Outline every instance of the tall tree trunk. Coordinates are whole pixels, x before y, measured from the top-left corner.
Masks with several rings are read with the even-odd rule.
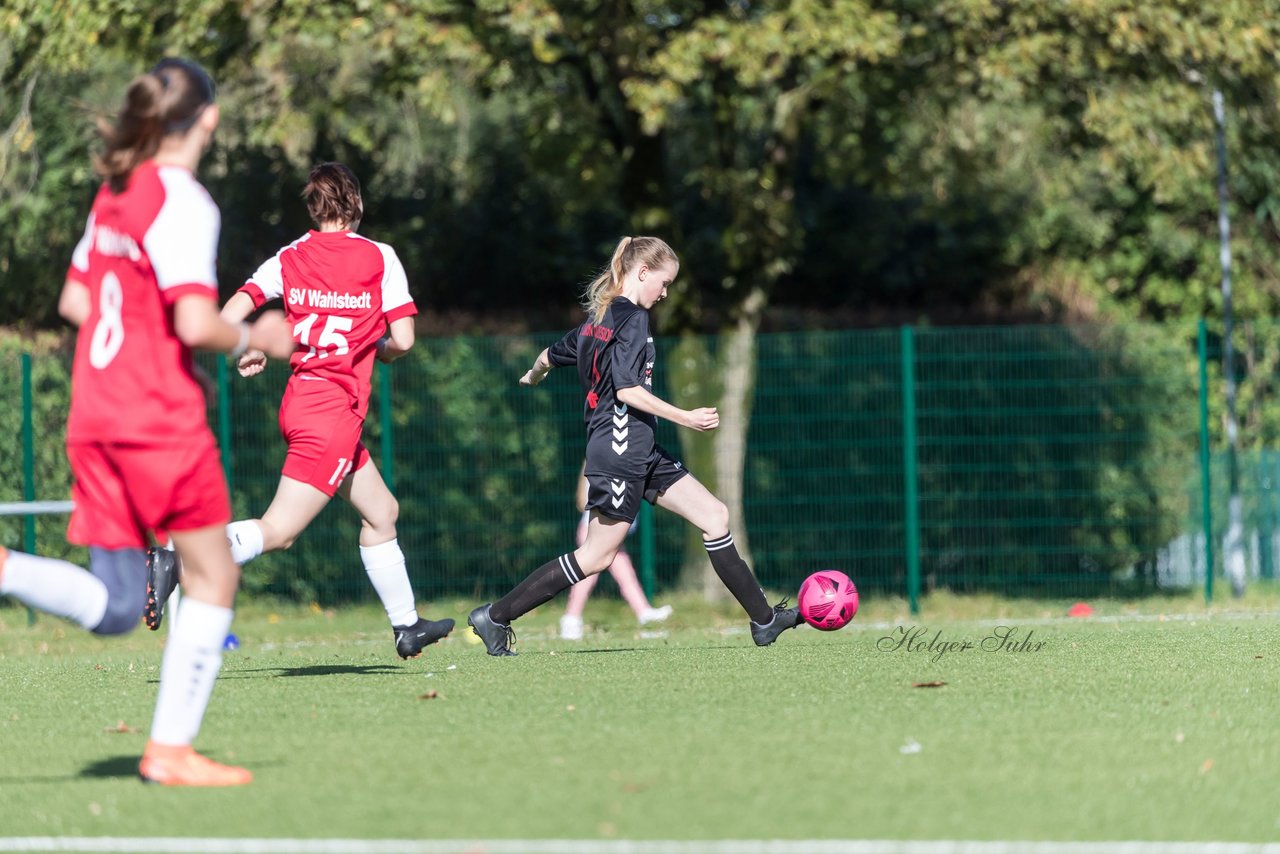
[[[720,387],[717,402],[721,424],[708,439],[699,433],[681,437],[687,458],[697,460],[690,470],[728,507],[730,528],[739,553],[751,565],[751,558],[744,511],[744,491],[747,438],[755,384],[755,348],[756,336],[767,298],[763,287],[754,287],[743,303],[735,323],[722,334],[714,357],[702,350],[696,353],[691,341],[683,359],[689,374],[679,386],[695,395],[708,393],[707,380]],[[729,594],[715,573],[702,546],[700,531],[691,530],[682,575],[685,586],[702,590],[705,600],[712,602],[724,600]],[[681,406],[705,405],[706,397],[682,399]]]

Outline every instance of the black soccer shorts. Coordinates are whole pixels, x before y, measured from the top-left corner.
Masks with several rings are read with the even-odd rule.
[[[689,473],[685,466],[660,446],[655,444],[647,459],[645,474],[642,479],[634,479],[593,468],[593,457],[604,463],[611,461],[603,454],[592,454],[592,447],[588,447],[586,476],[588,483],[587,510],[596,509],[608,517],[629,522],[636,520],[642,499],[652,504],[672,485]]]

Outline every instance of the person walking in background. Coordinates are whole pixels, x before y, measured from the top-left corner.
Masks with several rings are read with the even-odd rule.
[[[589,285],[583,298],[589,318],[539,355],[519,382],[532,387],[541,382],[553,367],[576,365],[585,397],[584,418],[588,435],[585,468],[590,516],[586,537],[579,547],[542,565],[500,600],[473,608],[467,621],[494,657],[514,655],[511,622],[583,579],[611,565],[643,500],[676,513],[700,528],[713,569],[750,617],[752,638],[760,647],[773,643],[782,632],[799,624],[799,609],[787,607],[786,600],[771,608],[750,568],[739,555],[728,530],[728,509],[654,440],[658,416],[695,431],[716,429],[720,421],[715,408],[680,409],[652,394],[655,350],[650,332],[649,310],[664,297],[679,268],[677,256],[665,242],[655,237],[625,237],[618,244],[607,268]]]
[[[453,619],[433,621],[420,618],[397,535],[398,504],[360,439],[369,401],[373,359],[391,363],[413,347],[415,307],[402,266],[393,248],[356,234],[364,210],[359,180],[344,164],[331,162],[318,164],[311,172],[302,194],[315,227],[264,262],[222,309],[222,318],[237,323],[270,300],[283,299],[297,345],[290,362],[293,370],[281,404],[278,424],[289,447],[276,493],[263,518],[237,521],[225,528],[235,562],[242,565],[265,552],[288,549],[337,493],[360,513],[359,557],[392,624],[395,649],[402,658],[412,658],[453,630]],[[160,627],[160,606],[176,584],[177,569],[171,556],[159,551],[152,562],[157,601],[148,605],[150,627]],[[239,357],[239,374],[249,378],[264,371],[267,354],[251,349]]]
[[[608,570],[613,576],[623,597],[634,613],[640,625],[666,621],[674,609],[669,605],[656,608],[651,605],[640,583],[633,563],[624,545],[620,546],[616,555]],[[600,574],[588,575],[570,588],[566,610],[560,619],[560,638],[568,640],[581,640],[584,635],[584,624],[582,615],[587,601],[599,580]],[[575,498],[577,507],[581,512],[581,518],[576,531],[576,543],[580,547],[585,540],[589,524],[590,514],[586,509],[588,494],[588,482],[583,473],[585,466],[579,474],[579,480]],[[628,530],[628,536],[635,532],[637,523],[633,521]]]
[[[144,610],[147,570],[144,549],[151,534],[170,536],[185,566],[186,593],[176,625],[165,644],[155,716],[138,772],[144,781],[177,786],[228,786],[251,782],[251,771],[209,760],[192,749],[218,673],[240,575],[223,533],[231,510],[218,449],[206,422],[206,400],[192,362],[192,348],[241,354],[251,347],[282,358],[294,349],[288,326],[279,312],[266,313],[251,326],[219,317],[215,265],[220,225],[220,211],[193,174],[220,120],[212,80],[196,63],[170,57],[131,82],[116,121],[100,125],[105,150],[94,164],[105,181],[96,196],[59,300],[59,313],[78,328],[66,440],[74,504],[67,535],[70,542],[90,547],[90,569],[0,548],[0,592],[101,635],[121,634],[135,627]]]

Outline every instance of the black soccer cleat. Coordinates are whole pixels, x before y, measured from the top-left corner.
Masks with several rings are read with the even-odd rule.
[[[509,648],[516,642],[515,634],[511,626],[498,623],[491,618],[490,613],[491,604],[484,604],[472,610],[468,618],[468,625],[472,627],[474,633],[484,641],[488,654],[492,656],[513,656],[518,654]]]
[[[774,606],[773,616],[770,622],[762,625],[754,621],[750,622],[751,635],[757,646],[766,646],[772,644],[784,631],[794,628],[802,622],[798,607],[786,607],[789,601],[785,598]]]
[[[178,583],[178,562],[175,553],[171,550],[159,547],[150,547],[146,553],[147,576],[146,597],[144,611],[144,622],[151,631],[159,630],[162,622],[164,606],[172,594]]]
[[[393,627],[396,651],[403,660],[418,656],[426,646],[435,643],[448,635],[453,629],[456,622],[452,619],[433,621],[420,618],[414,625],[405,627]]]

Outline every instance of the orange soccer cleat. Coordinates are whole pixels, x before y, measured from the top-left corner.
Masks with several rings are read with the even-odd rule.
[[[243,785],[253,781],[252,773],[247,769],[218,763],[199,754],[190,745],[176,746],[163,745],[149,741],[139,766],[139,775],[144,782],[170,786],[216,787]]]

